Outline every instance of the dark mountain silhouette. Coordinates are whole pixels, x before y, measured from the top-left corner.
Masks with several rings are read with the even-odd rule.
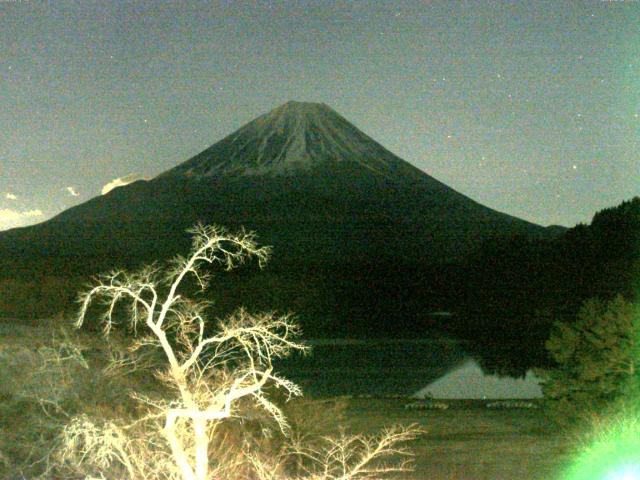
[[[330,108],[322,104],[289,102],[256,119],[196,156],[150,181],[141,181],[122,187],[70,209],[42,224],[0,233],[0,252],[16,257],[45,257],[55,263],[58,259],[85,268],[87,259],[97,266],[109,266],[115,261],[125,265],[168,255],[185,246],[184,230],[197,221],[244,227],[257,231],[264,242],[274,245],[277,257],[309,261],[399,259],[436,262],[457,260],[485,238],[522,234],[535,237],[546,236],[543,228],[482,206],[431,177],[396,156],[367,136]]]
[[[456,263],[485,240],[517,236],[542,239],[557,233],[481,205],[435,179],[391,153],[324,104],[289,102],[259,117],[187,161],[149,181],[138,181],[73,207],[44,223],[0,233],[0,255],[3,275],[86,274],[119,266],[132,267],[140,263],[165,259],[188,249],[190,239],[184,231],[198,221],[255,230],[263,244],[273,245],[272,278],[259,280],[261,287],[249,295],[258,306],[291,308],[304,313],[312,303],[318,315],[351,315],[355,317],[405,315],[407,306],[418,310],[422,292],[448,282],[426,266]],[[266,293],[270,287],[278,293]]]
[[[491,351],[483,365],[496,372],[513,371],[514,365],[519,365],[517,373],[524,373],[531,364],[540,365],[545,355],[544,343],[554,322],[561,321],[572,323],[586,300],[596,298],[607,301],[621,295],[631,301],[638,301],[640,292],[640,197],[635,197],[616,206],[597,211],[589,225],[580,224],[551,239],[535,240],[522,237],[513,237],[506,240],[488,242],[466,259],[466,274],[463,288],[465,301],[458,313],[468,321],[460,321],[457,325],[463,335],[476,340],[485,354]],[[507,358],[518,361],[505,362]]]

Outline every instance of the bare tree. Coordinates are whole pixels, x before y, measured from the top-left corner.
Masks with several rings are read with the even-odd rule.
[[[254,257],[262,267],[270,255],[269,249],[257,246],[254,235],[243,231],[234,235],[221,228],[199,225],[192,229],[193,242],[189,257],[177,257],[166,270],[151,265],[134,274],[117,270],[100,277],[95,285],[81,296],[81,308],[77,321],[78,328],[83,324],[92,301],[101,301],[104,307],[102,319],[106,336],[117,322],[117,305],[123,301],[128,307],[127,324],[137,334],[128,354],[117,356],[109,369],[116,367],[136,368],[140,352],[154,346],[162,353],[167,368],[155,371],[155,376],[175,394],[174,399],[152,398],[137,392],[132,395],[146,406],[145,414],[129,423],[109,421],[98,424],[86,416],[76,417],[64,430],[60,461],[76,465],[90,463],[102,473],[115,465],[130,478],[162,478],[188,480],[203,480],[211,478],[235,478],[239,464],[250,465],[254,479],[285,474],[276,464],[283,463],[284,450],[268,459],[254,452],[243,451],[240,456],[228,450],[213,447],[221,420],[242,416],[248,400],[260,407],[285,435],[289,427],[283,411],[266,395],[267,387],[276,387],[290,398],[302,393],[297,385],[273,372],[273,360],[307,348],[297,340],[299,329],[290,316],[278,316],[270,313],[254,315],[243,309],[218,322],[215,335],[207,335],[206,322],[208,302],[190,300],[180,295],[180,288],[187,277],[192,277],[204,291],[211,279],[205,265],[218,265],[228,271]],[[376,439],[355,436],[326,440],[328,448],[320,452],[296,448],[294,453],[310,459],[313,466],[302,473],[309,478],[372,478],[374,474],[392,472],[406,467],[405,463],[375,469],[367,466],[373,460],[393,454],[405,455],[407,451],[394,447],[399,442],[413,438],[418,431],[410,427],[388,430]]]

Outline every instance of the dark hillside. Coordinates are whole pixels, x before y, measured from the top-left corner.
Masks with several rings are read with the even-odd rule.
[[[500,347],[511,349],[523,365],[544,361],[543,346],[553,322],[558,320],[572,321],[583,301],[595,297],[607,300],[620,293],[628,299],[636,299],[640,289],[640,196],[596,213],[590,225],[578,224],[557,238],[546,240],[535,240],[522,237],[514,237],[506,241],[488,241],[470,258],[467,265],[463,319],[457,326],[460,332],[473,338],[485,339],[480,343],[496,354]]]

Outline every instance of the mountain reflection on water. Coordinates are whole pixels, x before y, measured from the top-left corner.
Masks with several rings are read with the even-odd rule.
[[[444,391],[455,390],[455,381],[460,382],[460,395],[450,395],[449,398],[465,398],[465,392],[471,392],[467,398],[499,398],[508,397],[509,385],[528,385],[522,391],[534,394],[514,395],[510,397],[534,398],[537,385],[531,385],[532,378],[518,380],[503,376],[504,382],[495,376],[483,374],[481,369],[468,352],[473,351],[466,342],[443,336],[433,336],[427,339],[405,340],[378,340],[374,339],[360,340],[331,339],[313,340],[307,342],[312,348],[311,353],[303,356],[298,354],[277,362],[276,367],[281,374],[300,385],[307,396],[320,397],[347,395],[398,396],[412,396],[419,392],[426,392],[429,386],[434,384]],[[447,382],[448,374],[453,375],[454,386]],[[463,388],[466,382],[473,384]]]
[[[414,393],[413,397],[420,398],[449,399],[527,399],[542,398],[542,391],[540,385],[540,380],[533,372],[528,371],[524,377],[516,378],[485,373],[474,359],[467,359],[463,364],[453,369],[446,374]]]

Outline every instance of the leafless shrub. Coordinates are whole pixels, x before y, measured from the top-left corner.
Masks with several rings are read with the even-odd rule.
[[[304,447],[287,452],[279,456],[268,457],[251,454],[250,458],[255,469],[257,480],[280,480],[284,478],[293,478],[311,480],[330,480],[375,479],[386,478],[391,475],[411,470],[411,451],[403,445],[416,438],[423,432],[413,424],[409,426],[396,426],[385,429],[377,435],[368,436],[361,434],[341,434],[337,436],[323,437],[317,448]],[[293,477],[288,475],[287,466],[291,455],[302,457],[311,461],[297,464],[298,468]]]

